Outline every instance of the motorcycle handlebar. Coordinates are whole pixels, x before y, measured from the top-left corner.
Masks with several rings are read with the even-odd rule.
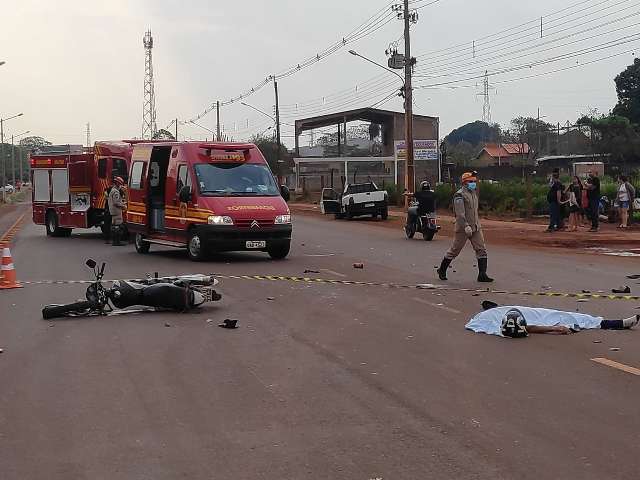
[[[101,266],[100,272],[99,275],[101,279],[104,274],[104,272],[106,264],[104,261]]]

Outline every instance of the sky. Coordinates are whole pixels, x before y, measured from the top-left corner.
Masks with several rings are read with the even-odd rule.
[[[234,2],[223,0],[112,0],[106,1],[82,0],[0,0],[0,63],[0,118],[25,114],[5,123],[5,137],[28,131],[55,143],[85,144],[87,122],[91,126],[91,141],[140,137],[142,128],[144,65],[143,34],[150,27],[154,38],[153,60],[158,128],[165,128],[177,117],[180,139],[210,139],[216,123],[215,110],[196,121],[205,128],[187,123],[217,100],[224,102],[252,88],[270,75],[282,72],[321,52],[355,31],[362,33],[334,53],[278,81],[280,99],[283,142],[292,147],[294,119],[379,104],[378,108],[402,111],[402,100],[391,93],[402,85],[397,77],[348,53],[349,48],[386,65],[385,50],[399,39],[398,50],[403,53],[402,22],[392,17],[387,0],[239,0]],[[539,0],[531,3],[505,0],[411,0],[420,17],[411,30],[412,55],[417,57],[414,85],[414,113],[440,117],[441,137],[460,125],[483,118],[482,75],[488,71],[491,120],[507,127],[512,117],[540,115],[546,122],[563,124],[595,109],[605,114],[617,103],[613,78],[632,62],[639,46],[640,0]],[[220,108],[222,130],[235,140],[245,140],[255,133],[271,133],[273,120],[238,101]],[[270,115],[275,101],[271,83],[243,100]],[[368,30],[356,30],[371,19]],[[309,144],[310,138],[305,134],[300,145]]]

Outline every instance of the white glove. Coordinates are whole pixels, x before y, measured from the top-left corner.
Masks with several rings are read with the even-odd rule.
[[[471,226],[467,225],[464,230],[467,237],[470,238],[473,236],[473,230]]]

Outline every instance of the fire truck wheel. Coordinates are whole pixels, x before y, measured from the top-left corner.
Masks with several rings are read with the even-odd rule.
[[[150,247],[150,243],[144,240],[144,238],[140,233],[136,233],[134,242],[136,251],[141,254],[145,254],[149,252]]]
[[[193,261],[201,261],[205,259],[205,250],[200,237],[197,230],[195,228],[190,230],[189,235],[187,247],[187,251],[189,259]]]
[[[49,211],[47,214],[45,224],[46,228],[46,232],[48,236],[53,236],[57,237],[70,236],[72,229],[59,227],[57,214],[53,211]]]

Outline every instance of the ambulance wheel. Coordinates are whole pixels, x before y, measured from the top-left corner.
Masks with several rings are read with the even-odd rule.
[[[190,230],[188,239],[187,248],[187,253],[190,260],[195,261],[202,261],[206,258],[205,251],[202,241],[199,235],[197,230],[195,229]]]
[[[136,251],[141,254],[146,254],[149,252],[151,244],[149,242],[145,241],[143,235],[139,233],[136,233],[134,242]]]
[[[286,242],[288,243],[268,248],[267,252],[272,259],[277,260],[281,260],[287,257],[290,251],[290,242]]]

